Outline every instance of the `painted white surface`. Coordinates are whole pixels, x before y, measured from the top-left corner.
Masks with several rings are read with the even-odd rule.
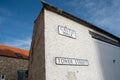
[[[118,58],[116,57],[118,60],[119,56],[120,48],[117,49],[112,47],[108,47],[108,45],[100,44],[92,38],[91,37],[88,30],[89,30],[88,28],[83,26],[83,25],[77,23],[64,17],[47,10],[45,10],[45,49],[46,73],[46,80],[116,80],[120,79],[119,76],[117,76],[117,79],[110,78],[112,77],[110,73],[108,72],[104,73],[104,71],[108,71],[110,69],[106,70],[107,67],[111,68],[112,69],[110,72],[114,71],[113,70],[114,67],[109,67],[110,66],[115,64],[112,63],[107,62],[112,59],[113,55],[114,55],[113,52],[114,50],[118,57]],[[70,58],[87,59],[89,62],[89,66],[76,66],[60,65],[56,65],[55,62],[55,57],[66,57]],[[62,25],[75,31],[76,33],[76,39],[73,39],[69,37],[63,36],[59,34],[58,33],[58,25]],[[115,76],[120,74],[118,73],[120,72],[118,68],[119,64],[116,64],[117,67],[115,67],[116,70],[114,73],[117,74],[112,76]],[[102,48],[105,49],[105,52],[101,50]],[[106,62],[106,57],[111,57],[112,58],[108,58]],[[109,56],[109,52],[111,52],[110,55],[111,56]],[[109,51],[107,50],[111,49],[111,51]],[[107,66],[108,63],[110,65],[108,66]],[[104,53],[106,53],[105,55],[104,57]],[[109,73],[110,75],[111,77],[109,77]],[[104,46],[105,48],[102,47]]]
[[[89,64],[88,60],[84,59],[79,59],[73,58],[59,57],[55,57],[55,61],[56,65],[64,65],[68,66],[66,65],[71,66],[88,66]]]
[[[120,69],[119,71],[120,65],[120,47],[117,47],[113,45],[99,41],[94,39],[94,41],[96,45],[98,53],[100,64],[102,72],[104,79],[105,80],[120,80]],[[115,62],[112,61],[115,60]]]
[[[70,37],[71,38],[76,39],[76,32],[75,31],[70,29],[65,26],[58,25],[58,33],[64,36]]]

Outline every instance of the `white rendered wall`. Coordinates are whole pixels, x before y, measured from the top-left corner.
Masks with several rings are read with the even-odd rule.
[[[120,47],[115,46],[101,41],[97,40],[94,39],[94,42],[96,46],[98,52],[99,60],[102,72],[104,79],[105,80],[120,80],[120,69],[119,71],[120,65]],[[115,60],[115,62],[112,61]]]
[[[89,33],[88,28],[84,27],[84,26],[77,23],[71,20],[57,14],[47,10],[45,10],[45,54],[46,76],[46,80],[104,80],[103,77],[101,68],[99,60],[99,56],[98,49],[95,44]],[[83,59],[87,59],[89,62],[89,66],[78,66],[60,65],[56,65],[55,62],[55,57],[65,57],[72,58]],[[68,28],[72,29],[72,30],[76,31],[76,35],[77,37],[78,38],[74,39],[64,36],[58,34],[58,25],[65,26]]]

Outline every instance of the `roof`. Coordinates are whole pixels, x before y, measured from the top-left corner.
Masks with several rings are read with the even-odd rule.
[[[70,14],[58,8],[53,6],[54,5],[49,4],[42,0],[41,3],[42,1],[43,7],[44,8],[48,10],[52,11],[58,14],[70,19],[81,24],[86,26],[87,27],[88,27],[94,30],[102,33],[108,36],[109,36],[114,39],[118,40],[120,43],[120,38],[102,29],[97,27],[97,26],[94,25],[86,21],[84,21],[84,20]]]
[[[27,50],[17,48],[4,45],[0,44],[0,56],[12,57],[15,58],[24,59],[28,59],[29,55],[29,51]]]

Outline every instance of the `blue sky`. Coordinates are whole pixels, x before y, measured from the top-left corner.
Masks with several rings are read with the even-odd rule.
[[[40,0],[0,0],[0,44],[3,44],[20,48],[27,49],[29,50],[31,42],[32,34],[34,23],[34,21],[37,17],[42,7],[42,5],[40,2]],[[120,4],[119,6],[120,0],[45,0],[45,1],[66,11],[72,14],[89,22],[111,33],[119,37],[120,37]]]

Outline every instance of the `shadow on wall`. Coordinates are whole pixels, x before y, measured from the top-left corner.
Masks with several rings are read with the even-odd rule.
[[[97,49],[98,53],[97,53],[99,61],[100,61],[100,65],[102,73],[104,80],[120,80],[120,47],[115,46],[104,42],[98,40],[94,40],[95,45]]]

